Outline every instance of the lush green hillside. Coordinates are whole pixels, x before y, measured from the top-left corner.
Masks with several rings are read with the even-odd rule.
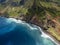
[[[32,5],[33,5],[34,0],[22,0],[22,1],[21,0],[6,0],[6,1],[4,1],[3,3],[0,3],[0,10],[2,10],[3,11],[6,7],[9,6],[9,8],[6,9],[6,12],[9,14],[9,16],[12,15],[14,16],[15,15],[19,16],[20,15],[20,13],[26,14],[27,11],[28,11],[29,8],[31,8]],[[36,1],[36,4],[40,7],[42,6],[44,8],[51,11],[50,12],[47,11],[47,13],[50,13],[50,15],[52,15],[52,16],[57,16],[58,15],[60,16],[60,5],[59,2],[60,2],[60,0],[38,0],[38,1]],[[21,3],[24,3],[23,5]],[[54,15],[51,14],[54,13]],[[21,7],[22,7],[22,10]],[[15,10],[13,11],[13,10]],[[18,11],[17,11],[18,10]],[[51,12],[51,13],[50,12]]]

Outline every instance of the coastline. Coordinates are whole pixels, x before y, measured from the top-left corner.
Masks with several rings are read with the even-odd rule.
[[[56,45],[60,45],[60,42],[52,35],[49,32],[47,32],[47,30],[44,30],[44,27],[40,26],[39,24],[31,23],[31,22],[27,22],[28,23],[32,24],[37,26],[40,27],[45,35],[47,35],[49,39],[51,39]],[[23,22],[24,20],[22,20]],[[26,22],[26,21],[25,22]]]
[[[56,45],[60,45],[60,43],[57,39],[56,41],[56,38],[53,37],[55,36],[53,36],[48,32],[46,31],[48,30],[44,30],[44,28],[39,25],[38,25],[34,23],[28,22],[19,18],[19,19],[16,20],[21,20],[26,22],[37,26],[41,28],[44,34],[46,34],[50,40],[51,39]],[[16,18],[15,17],[15,19],[16,19]]]
[[[47,38],[49,38],[55,43],[57,44],[55,45],[60,45],[60,43],[57,39],[56,41],[56,37],[55,39],[54,36],[53,36],[46,31],[42,30],[44,33],[45,34],[49,37]]]
[[[46,31],[42,28],[39,26],[38,26],[40,30],[42,33],[43,36],[47,36],[45,37],[48,38],[52,40],[56,45],[60,45],[60,42],[53,37],[50,33]],[[35,25],[34,23],[33,25]],[[37,26],[37,25],[36,24],[36,26]],[[42,29],[43,30],[41,30],[41,29]]]

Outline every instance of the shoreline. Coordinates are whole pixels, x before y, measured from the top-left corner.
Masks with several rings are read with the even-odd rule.
[[[56,45],[60,45],[60,42],[53,37],[55,36],[53,36],[46,31],[42,30],[44,33],[45,34],[49,37],[48,38],[52,40]]]
[[[29,22],[26,21],[21,19],[17,19],[17,20],[21,20],[27,22],[25,23],[29,23],[37,26],[41,28],[43,32],[43,33],[47,35],[49,39],[51,39],[55,44],[60,45],[60,43],[57,39],[56,41],[56,38],[53,37],[55,36],[53,36],[48,32],[46,31],[48,30],[44,30],[44,28],[37,24],[36,24]],[[5,18],[6,18],[6,17],[5,16]],[[9,16],[9,18],[10,18],[10,17]],[[16,19],[16,18],[15,17],[15,19]]]
[[[38,26],[40,30],[42,33],[43,36],[47,36],[45,37],[48,38],[53,41],[56,45],[60,45],[60,42],[53,37],[50,33],[46,31],[42,28],[39,26]],[[34,24],[33,23],[33,25],[34,25]],[[37,26],[37,25],[36,24],[36,26]],[[42,29],[43,30],[41,30],[41,29]]]
[[[48,32],[46,31],[48,30],[44,30],[44,27],[42,27],[39,25],[29,22],[25,22],[27,21],[24,22],[29,23],[37,26],[41,28],[44,34],[46,34],[50,40],[51,39],[56,45],[60,45],[60,42],[52,35]],[[25,20],[21,20],[23,21]]]

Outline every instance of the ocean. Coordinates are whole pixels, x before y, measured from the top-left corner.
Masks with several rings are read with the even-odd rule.
[[[25,21],[17,20],[13,18],[8,18],[0,17],[0,45],[56,45],[53,41],[48,38],[47,38],[44,36],[42,36],[42,32],[40,31],[43,30],[39,27],[35,25],[26,23]]]

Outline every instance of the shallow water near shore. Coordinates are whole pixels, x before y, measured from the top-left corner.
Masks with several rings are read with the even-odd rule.
[[[0,45],[57,45],[55,43],[48,38],[45,38],[45,36],[42,36],[42,32],[41,31],[42,29],[35,25],[31,25],[23,21],[14,19],[15,18],[8,18],[0,17]]]

